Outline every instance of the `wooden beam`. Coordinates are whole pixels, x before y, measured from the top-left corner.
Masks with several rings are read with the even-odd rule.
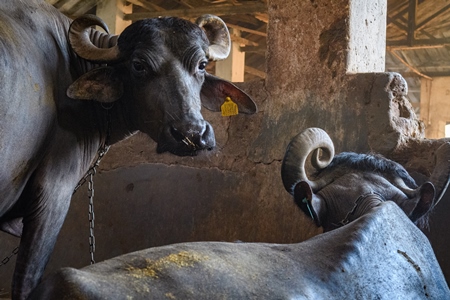
[[[255,13],[254,15],[257,20],[258,18],[258,20],[267,24],[269,21],[268,13]],[[266,10],[267,12],[267,7]]]
[[[408,6],[405,7],[405,8],[393,16],[388,18],[387,25],[391,24],[390,23],[389,19],[390,20],[395,20],[399,18],[403,18],[402,17],[408,10]]]
[[[69,0],[59,0],[61,1],[56,1],[54,4],[54,6],[58,9],[59,9],[65,5],[69,2],[71,1]]]
[[[409,46],[413,46],[415,38],[416,24],[417,1],[418,0],[409,0],[408,13],[408,24],[407,39],[407,43]]]
[[[245,67],[245,72],[259,77],[263,79],[267,78],[266,77],[266,73],[255,68],[251,67],[247,65]]]
[[[417,29],[419,30],[423,28],[426,24],[441,14],[450,9],[450,4],[447,5],[441,9],[424,20],[421,23],[417,24]]]
[[[164,11],[165,9],[159,6],[148,1],[140,0],[126,0],[131,4],[136,5],[146,9],[150,11]]]
[[[265,4],[258,2],[252,2],[237,6],[231,6],[227,5],[225,6],[213,5],[200,7],[189,9],[184,9],[168,10],[161,12],[136,13],[132,14],[125,14],[124,19],[130,21],[135,21],[147,18],[154,18],[164,16],[169,16],[191,18],[197,17],[204,14],[224,15],[247,14],[263,13],[267,12],[267,7]]]
[[[90,0],[88,1],[81,1],[77,3],[71,8],[67,11],[65,12],[69,15],[75,17],[77,17],[86,13],[97,5],[99,1],[95,0]]]
[[[406,32],[408,32],[408,27],[406,25],[402,24],[396,20],[391,18],[388,16],[387,18],[388,24],[392,24],[396,26],[400,29]]]
[[[231,41],[240,45],[247,45],[254,46],[258,46],[259,44],[257,43],[233,34],[230,34]]]
[[[438,38],[434,39],[422,39],[414,40],[413,43],[414,47],[424,47],[424,48],[433,46],[442,45],[449,45],[450,43],[450,38]],[[400,40],[390,41],[388,40],[385,44],[389,47],[397,47],[399,46],[404,47],[408,47],[410,46],[408,42],[408,40]]]
[[[446,71],[444,72],[426,72],[426,75],[432,78],[437,77],[450,77],[450,71]]]
[[[443,45],[432,45],[422,46],[416,45],[418,46],[406,47],[408,46],[390,47],[388,45],[387,50],[392,50],[402,51],[407,50],[413,50],[430,49],[436,49],[446,47]]]
[[[48,4],[54,5],[59,1],[57,0],[47,0],[44,2],[50,3]]]
[[[240,26],[228,23],[227,22],[227,26],[230,28],[237,29],[243,32],[247,32],[253,34],[265,37],[267,37],[267,34],[268,33],[255,30],[250,29]]]
[[[267,45],[265,43],[264,45],[254,46],[250,46],[240,47],[240,49],[242,52],[249,53],[258,53],[263,55],[266,53],[267,49]]]
[[[437,38],[436,37],[426,31],[422,29],[423,30],[418,31],[420,30],[415,31],[417,32],[424,35],[429,38],[433,40]]]
[[[422,77],[426,78],[430,80],[432,80],[432,78],[431,77],[424,74],[419,71],[415,68],[409,64],[403,59],[394,51],[391,51],[389,52],[399,60],[413,72]]]

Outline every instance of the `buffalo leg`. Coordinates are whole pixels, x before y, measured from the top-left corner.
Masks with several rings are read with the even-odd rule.
[[[54,197],[41,197],[34,200],[23,220],[24,226],[14,273],[12,287],[12,299],[25,299],[38,283],[44,271],[46,265],[53,250],[57,237],[62,226],[70,205],[70,200],[71,192],[67,191],[61,196],[61,189],[59,195],[51,195]],[[58,199],[58,201],[51,201],[51,199]]]

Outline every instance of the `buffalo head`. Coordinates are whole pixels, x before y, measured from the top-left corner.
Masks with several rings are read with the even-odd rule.
[[[391,200],[399,206],[413,222],[418,222],[426,216],[436,202],[436,195],[442,195],[447,185],[434,186],[431,182],[426,182],[418,187],[414,180],[400,164],[379,155],[360,154],[344,152],[334,156],[334,146],[328,134],[319,128],[309,128],[295,137],[288,146],[283,162],[281,171],[283,183],[286,190],[294,196],[295,203],[309,216],[313,219],[318,226],[323,226],[325,231],[331,230],[355,219],[383,201]],[[306,170],[309,162],[316,172],[308,176]],[[448,176],[448,174],[441,174],[441,176]],[[311,156],[310,162],[306,159]],[[432,178],[439,176],[435,174]]]
[[[125,122],[130,131],[138,130],[147,134],[158,143],[157,152],[167,151],[179,155],[196,155],[199,150],[215,148],[215,136],[211,126],[201,115],[201,104],[212,111],[218,111],[228,96],[237,104],[239,113],[251,114],[256,111],[256,106],[250,97],[231,83],[208,74],[206,70],[207,61],[227,58],[230,50],[230,36],[225,24],[219,17],[208,15],[198,18],[197,24],[178,18],[157,18],[138,21],[127,27],[120,36],[107,35],[90,28],[93,24],[108,29],[102,20],[95,16],[87,15],[74,20],[69,31],[70,44],[78,56],[88,61],[107,65],[89,71],[76,80],[67,91],[69,98],[91,100],[102,102],[121,102]]]

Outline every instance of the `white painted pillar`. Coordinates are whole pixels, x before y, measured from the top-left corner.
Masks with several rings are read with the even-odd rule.
[[[347,73],[360,73],[381,72],[385,71],[386,28],[387,8],[387,0],[349,0],[348,48],[349,48],[347,59]],[[344,35],[338,38],[345,39]]]
[[[233,82],[244,82],[245,58],[245,52],[240,52],[240,46],[237,42],[232,42],[231,49],[230,53],[227,59],[220,61],[216,62],[215,70],[215,75],[219,77],[227,80]],[[240,32],[234,29],[230,29],[230,34],[240,36]]]
[[[96,15],[105,21],[108,27],[111,34],[120,34],[127,26],[131,24],[131,21],[123,21],[123,15],[125,14],[132,13],[132,5],[130,4],[125,5],[127,1],[123,0],[108,0],[100,2],[97,6]]]

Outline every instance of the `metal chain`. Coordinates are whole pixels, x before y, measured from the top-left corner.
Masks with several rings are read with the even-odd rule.
[[[93,201],[94,197],[94,186],[93,177],[95,174],[95,170],[94,168],[94,172],[90,174],[90,177],[88,185],[89,209],[89,242],[90,262],[91,264],[95,264],[94,254],[95,250],[95,245],[94,224],[95,218],[94,209],[94,205]]]
[[[3,259],[0,263],[0,267],[7,264],[13,256],[17,254],[19,250],[19,249],[18,245],[11,253],[11,254]]]
[[[96,173],[96,169],[99,165],[101,160],[108,151],[111,146],[104,144],[98,151],[98,158],[94,164],[80,181],[74,190],[73,194],[88,180],[88,188],[89,208],[89,212],[88,216],[89,220],[89,246],[90,260],[90,264],[95,264],[94,254],[95,252],[95,240],[94,229],[95,225],[94,200],[94,183],[93,178]]]
[[[95,239],[94,230],[95,224],[94,201],[94,183],[93,178],[96,173],[96,169],[99,165],[101,160],[105,156],[108,151],[110,147],[109,143],[111,126],[111,117],[110,110],[109,110],[112,106],[110,108],[106,109],[107,113],[107,134],[105,142],[98,150],[98,156],[95,162],[85,175],[79,182],[75,188],[73,194],[89,179],[88,186],[89,210],[88,216],[89,222],[89,241],[90,263],[91,265],[95,263],[94,255],[95,251]]]
[[[108,151],[110,147],[110,146],[106,144],[99,148],[98,153],[98,157],[96,161],[79,182],[75,188],[73,194],[75,194],[78,189],[87,182],[88,178],[96,174],[96,169],[99,165],[101,160],[106,154]]]

